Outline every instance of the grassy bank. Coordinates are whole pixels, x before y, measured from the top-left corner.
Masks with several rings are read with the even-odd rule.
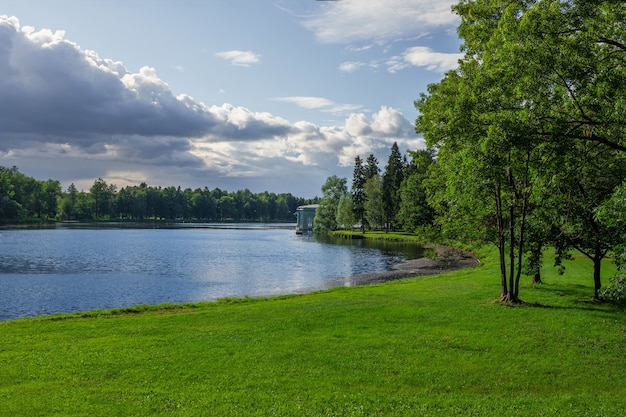
[[[569,265],[566,276],[557,276],[550,267],[542,271],[546,285],[522,287],[521,297],[529,304],[521,307],[506,307],[492,302],[499,294],[496,258],[489,253],[483,267],[436,276],[416,278],[367,287],[340,288],[316,293],[267,299],[244,299],[176,308],[147,309],[107,314],[19,320],[0,323],[0,416],[143,416],[147,415],[216,416],[234,415],[339,416],[405,415],[410,416],[460,415],[465,416],[621,416],[626,408],[626,322],[623,310],[591,301],[591,264],[581,259]]]
[[[403,242],[422,243],[422,239],[418,236],[414,234],[402,232],[369,231],[363,233],[358,230],[338,230],[329,232],[330,236],[347,239],[369,239],[387,241]]]

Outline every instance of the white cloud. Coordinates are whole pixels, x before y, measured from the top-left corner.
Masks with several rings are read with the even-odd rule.
[[[18,19],[0,16],[0,154],[4,165],[16,165],[25,173],[39,177],[60,179],[66,187],[71,181],[85,188],[97,177],[126,184],[141,180],[155,185],[214,186],[217,178],[221,187],[241,187],[241,182],[235,183],[235,178],[245,178],[246,187],[282,192],[298,190],[302,175],[312,179],[305,195],[312,195],[311,188],[318,190],[326,176],[350,169],[356,155],[366,156],[373,152],[381,162],[386,159],[392,142],[397,142],[403,150],[423,147],[423,143],[412,130],[412,123],[394,108],[382,107],[372,115],[362,112],[346,115],[343,125],[321,126],[305,121],[293,123],[266,112],[257,112],[233,104],[206,105],[185,94],[174,94],[153,68],[144,66],[137,72],[131,72],[120,62],[102,58],[95,52],[84,50],[64,37],[63,32],[20,27]],[[310,109],[342,113],[358,110],[359,105],[339,104],[321,97],[294,96],[277,98]]]
[[[274,100],[291,103],[303,108],[312,109],[316,109],[325,107],[330,106],[334,104],[332,101],[325,98],[318,97],[304,96],[293,96],[289,97],[278,97]]]
[[[352,73],[355,72],[361,68],[366,65],[366,64],[362,62],[357,62],[352,61],[348,62],[344,62],[339,65],[338,69],[342,72]]]
[[[424,148],[423,140],[414,133],[412,123],[396,110],[388,107],[383,107],[369,117],[362,113],[351,114],[342,126],[319,126],[309,122],[301,121],[291,124],[286,132],[280,135],[235,143],[231,140],[216,137],[194,139],[191,153],[205,161],[206,166],[226,177],[251,178],[270,175],[280,172],[287,176],[282,180],[289,181],[295,172],[300,172],[295,176],[301,178],[316,175],[321,176],[318,188],[329,174],[352,168],[356,155],[366,158],[370,153],[375,154],[379,161],[386,161],[393,142],[397,142],[401,150]],[[239,114],[241,110],[226,106],[224,117],[238,118],[233,113]]]
[[[318,40],[327,43],[349,43],[373,40],[381,43],[400,38],[411,38],[422,35],[437,27],[454,26],[457,22],[458,17],[451,12],[451,6],[458,2],[454,0],[441,0],[437,1],[427,0],[343,0],[335,2],[326,2],[319,13],[304,21],[304,26],[315,33]]]
[[[444,53],[436,52],[429,48],[420,46],[407,49],[402,56],[396,56],[387,61],[387,68],[389,72],[393,73],[412,66],[420,67],[424,67],[429,71],[444,72],[458,67],[458,60],[463,57],[463,53]]]
[[[280,97],[274,98],[274,100],[291,103],[303,108],[310,109],[318,109],[323,112],[330,113],[337,115],[341,115],[347,112],[354,111],[362,108],[362,105],[350,104],[338,104],[326,98],[306,96],[292,96],[288,97]]]
[[[154,68],[144,67],[137,73],[131,73],[119,62],[100,58],[95,52],[81,50],[76,44],[64,39],[61,31],[54,32],[47,30],[35,31],[29,27],[21,29],[17,19],[0,15],[0,149],[15,145],[16,139],[25,140],[31,136],[50,141],[63,141],[75,146],[89,148],[104,137],[114,140],[118,135],[161,136],[187,137],[201,135],[215,123],[211,114],[204,111],[203,106],[187,96],[175,97],[165,82],[159,79]]]
[[[230,62],[231,65],[238,66],[249,67],[250,65],[259,63],[261,56],[251,51],[230,50],[232,51],[224,51],[216,53],[216,56],[220,58]]]
[[[243,107],[237,107],[227,103],[220,106],[213,105],[208,109],[208,113],[218,121],[215,126],[205,132],[204,137],[216,142],[225,140],[232,141],[254,141],[279,137],[289,134],[292,129],[288,121],[282,118],[278,117],[266,112],[255,112]]]

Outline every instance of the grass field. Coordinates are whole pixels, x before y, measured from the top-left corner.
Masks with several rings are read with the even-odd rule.
[[[274,298],[229,300],[192,306],[167,306],[3,322],[0,326],[0,416],[252,416],[623,416],[626,409],[626,317],[623,309],[592,301],[591,262],[580,259],[568,264],[566,275],[558,276],[551,267],[543,270],[545,284],[535,287],[524,285],[520,295],[528,304],[515,308],[495,303],[500,291],[494,253],[485,255],[482,267],[440,275],[410,279],[365,287],[340,288],[315,293]]]

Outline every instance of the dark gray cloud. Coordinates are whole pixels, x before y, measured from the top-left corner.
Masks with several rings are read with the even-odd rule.
[[[96,53],[82,50],[75,44],[64,39],[62,32],[41,31],[35,32],[27,28],[20,28],[16,19],[0,17],[0,120],[3,142],[24,135],[30,137],[37,135],[46,140],[62,141],[86,148],[94,141],[101,141],[104,136],[111,140],[118,135],[161,136],[174,137],[199,137],[207,133],[217,122],[206,107],[187,96],[176,97],[164,82],[159,79],[153,69],[144,66],[139,73],[130,73],[121,63],[100,58]]]

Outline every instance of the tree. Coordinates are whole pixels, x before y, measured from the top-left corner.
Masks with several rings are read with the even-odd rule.
[[[520,74],[516,73],[517,67],[524,65],[511,53],[510,42],[515,43],[517,38],[507,32],[523,14],[523,3],[511,1],[477,1],[460,3],[456,8],[462,19],[460,33],[465,36],[466,55],[458,70],[449,72],[439,84],[429,86],[429,95],[423,95],[416,105],[421,114],[416,123],[416,131],[423,132],[428,146],[439,149],[437,157],[438,173],[444,176],[445,186],[442,191],[451,224],[460,227],[457,231],[467,232],[491,241],[498,247],[500,264],[501,301],[519,302],[519,283],[522,271],[522,258],[526,248],[526,227],[538,170],[545,161],[541,157],[542,136],[535,128],[544,116],[531,101],[516,88]],[[473,225],[477,230],[466,230],[468,225]]]
[[[391,148],[391,152],[382,179],[382,194],[383,208],[385,216],[386,230],[394,227],[395,216],[399,212],[400,204],[400,199],[399,192],[401,184],[404,178],[404,168],[403,159],[396,141]]]
[[[416,124],[417,130],[423,132],[428,144],[439,149],[437,157],[438,173],[444,175],[442,191],[433,193],[435,206],[449,211],[447,217],[455,226],[461,218],[467,224],[475,224],[484,237],[493,239],[499,249],[503,301],[517,301],[523,254],[527,253],[533,269],[537,267],[542,246],[548,237],[538,231],[547,224],[548,213],[557,220],[565,246],[572,246],[574,235],[578,242],[576,246],[594,259],[594,268],[613,243],[605,241],[599,247],[599,226],[593,220],[593,207],[598,207],[613,184],[596,188],[592,183],[603,178],[586,160],[593,154],[604,155],[603,149],[625,151],[626,107],[623,92],[626,86],[626,69],[623,64],[626,52],[626,35],[621,27],[626,16],[626,3],[610,1],[506,0],[463,0],[453,8],[461,17],[459,34],[464,41],[465,56],[457,70],[447,73],[441,83],[429,87],[429,96],[423,96],[416,104],[421,113]],[[564,169],[560,159],[576,169]],[[560,179],[560,186],[549,186],[556,178]],[[602,156],[603,163],[615,161]],[[600,281],[594,277],[595,287]],[[476,231],[466,230],[476,236]]]
[[[349,194],[345,194],[340,198],[337,209],[336,219],[338,226],[341,226],[345,229],[351,230],[356,221],[355,218],[353,204],[352,199]]]
[[[229,195],[223,195],[218,202],[218,209],[220,220],[231,220],[236,217],[235,210],[235,200],[233,196]]]
[[[361,230],[363,233],[365,229],[364,202],[365,198],[364,193],[364,185],[366,180],[365,173],[365,168],[362,159],[356,155],[353,173],[352,190],[352,200],[353,218],[361,224]]]
[[[276,201],[276,214],[274,220],[287,221],[292,221],[294,216],[293,215],[297,206],[294,207],[294,210],[291,210],[289,206],[290,194],[278,194]]]
[[[375,175],[367,180],[364,187],[365,201],[364,207],[365,211],[365,217],[370,227],[377,228],[381,227],[385,218],[382,196],[382,183],[379,175]]]
[[[65,194],[62,199],[61,204],[60,211],[61,209],[61,215],[63,218],[72,220],[75,219],[76,213],[75,208],[78,196],[78,191],[73,182],[68,187]]]
[[[396,216],[396,220],[401,227],[407,231],[415,231],[418,227],[432,224],[434,216],[433,210],[427,201],[426,190],[424,183],[428,175],[429,168],[434,161],[434,151],[430,150],[420,150],[418,151],[408,151],[412,158],[411,162],[407,168],[407,174],[401,185],[399,190],[400,204],[399,210]]]
[[[59,181],[49,179],[43,183],[43,195],[42,214],[45,214],[46,220],[50,220],[56,218],[59,204],[57,201],[61,193],[61,186]]]
[[[74,207],[76,219],[85,220],[95,220],[94,214],[95,215],[94,209],[95,203],[94,199],[91,193],[81,191],[78,193],[76,203]]]
[[[92,195],[94,203],[94,216],[96,220],[111,216],[112,202],[116,189],[115,184],[108,185],[102,178],[98,178],[94,183],[90,189],[90,194]]]
[[[559,228],[558,247],[561,255],[570,248],[576,249],[593,262],[594,298],[598,299],[601,286],[601,263],[604,258],[622,244],[625,230],[622,224],[612,224],[605,218],[603,222],[596,214],[612,197],[615,191],[626,179],[626,160],[616,150],[590,142],[577,141],[577,145],[570,149],[563,163],[563,172],[553,184],[559,189],[555,196],[561,209],[561,216],[557,219]]]
[[[347,179],[334,176],[328,177],[321,189],[323,195],[319,203],[314,220],[314,232],[319,233],[325,233],[329,231],[336,230],[338,225],[336,220],[337,210],[341,197],[347,194]]]
[[[192,214],[195,219],[200,220],[208,221],[215,217],[215,201],[211,198],[210,191],[206,187],[203,189],[196,189],[193,194],[191,202],[192,208]]]
[[[0,166],[0,223],[5,223],[19,220],[22,216],[23,210],[21,204],[15,200],[15,187],[13,183],[13,175],[18,172],[16,167],[10,169]]]
[[[370,154],[367,159],[366,162],[364,169],[364,174],[365,180],[369,179],[380,174],[380,169],[378,166],[378,161],[376,157],[372,154]]]

